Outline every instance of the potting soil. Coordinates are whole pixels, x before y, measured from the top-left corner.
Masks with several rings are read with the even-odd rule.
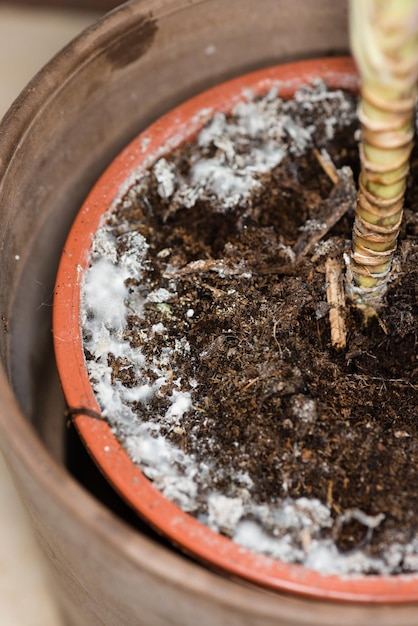
[[[229,116],[218,112],[193,141],[158,159],[146,172],[141,171],[106,215],[93,241],[91,265],[84,278],[82,323],[87,369],[102,412],[132,459],[163,494],[205,524],[243,546],[326,573],[351,574],[395,574],[418,571],[418,509],[417,332],[418,202],[413,190],[418,172],[418,152],[414,151],[402,233],[384,305],[366,326],[360,312],[348,301],[341,311],[347,330],[347,348],[338,351],[331,343],[325,267],[327,257],[339,260],[344,274],[344,256],[349,255],[358,168],[356,95],[329,90],[321,82],[298,91],[293,100],[282,100],[276,89],[256,100],[249,91]],[[341,216],[334,225],[332,217],[339,208]]]

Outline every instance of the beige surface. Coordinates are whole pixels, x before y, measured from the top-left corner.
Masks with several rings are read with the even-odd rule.
[[[61,621],[52,598],[42,558],[34,541],[31,530],[3,460],[0,456],[0,500],[1,504],[0,528],[0,626],[61,626]],[[31,78],[53,55],[57,51],[93,20],[97,17],[90,13],[81,13],[60,10],[26,9],[0,4],[0,119],[6,111],[13,100]]]

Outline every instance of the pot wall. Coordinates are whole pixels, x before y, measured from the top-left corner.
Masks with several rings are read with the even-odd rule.
[[[222,80],[282,60],[347,51],[346,3],[323,0],[186,0],[141,0],[121,6],[70,44],[30,83],[0,126],[0,249],[2,268],[0,307],[4,331],[1,337],[0,352],[4,369],[1,373],[0,429],[3,451],[53,572],[54,582],[69,624],[204,626],[328,624],[415,624],[418,620],[416,607],[360,607],[321,603],[266,592],[223,579],[160,543],[156,538],[133,528],[92,495],[69,473],[64,464],[64,405],[53,360],[51,336],[51,300],[58,258],[70,224],[90,186],[123,145],[158,116],[191,95]]]

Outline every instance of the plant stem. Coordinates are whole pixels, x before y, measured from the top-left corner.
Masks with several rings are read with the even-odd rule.
[[[415,111],[418,71],[418,0],[350,0],[350,26],[351,48],[359,69],[361,84],[361,95],[359,109],[362,136],[360,148],[361,169],[354,227],[351,257],[348,264],[347,277],[349,296],[368,314],[372,314],[382,303],[401,225],[406,181],[409,170],[409,158],[413,146]]]

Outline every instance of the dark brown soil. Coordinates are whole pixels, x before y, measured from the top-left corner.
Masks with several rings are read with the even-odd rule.
[[[289,258],[286,245],[297,253],[307,220],[324,221],[324,211],[342,200],[312,150],[300,157],[288,155],[272,173],[264,176],[263,187],[255,192],[249,205],[222,213],[216,203],[200,202],[192,209],[174,207],[157,193],[155,183],[131,207],[119,208],[116,218],[128,218],[149,242],[152,262],[147,272],[148,290],[163,287],[175,279],[178,296],[170,301],[163,321],[171,340],[187,337],[191,353],[176,356],[172,375],[195,379],[200,383],[193,407],[182,419],[181,429],[166,429],[165,436],[196,458],[208,458],[217,469],[214,487],[228,495],[229,476],[243,469],[253,480],[252,497],[257,501],[274,503],[287,496],[316,498],[329,505],[338,524],[332,531],[342,552],[364,545],[370,555],[380,555],[383,546],[391,542],[407,543],[417,536],[418,488],[418,364],[417,360],[418,204],[415,179],[418,175],[418,150],[414,152],[405,216],[394,276],[387,293],[387,304],[366,327],[359,312],[348,304],[345,313],[348,332],[347,348],[339,353],[331,345],[325,278],[326,253],[339,258],[348,250],[353,216],[351,210],[325,235],[326,242],[300,258]],[[339,133],[326,147],[336,167],[350,165],[357,180],[358,159],[353,126]],[[369,515],[384,514],[385,519],[372,533],[349,512],[358,509]],[[114,375],[127,386],[136,384],[131,371],[113,358]],[[130,317],[131,345],[140,344],[138,331],[144,321]],[[187,172],[188,155],[196,146],[187,146],[173,156]],[[147,321],[152,325],[161,320],[161,310],[148,304]],[[150,416],[162,413],[158,403],[165,401],[155,397],[145,411]],[[161,348],[150,340],[141,348],[152,356]],[[185,316],[186,310],[193,310],[193,316]]]

